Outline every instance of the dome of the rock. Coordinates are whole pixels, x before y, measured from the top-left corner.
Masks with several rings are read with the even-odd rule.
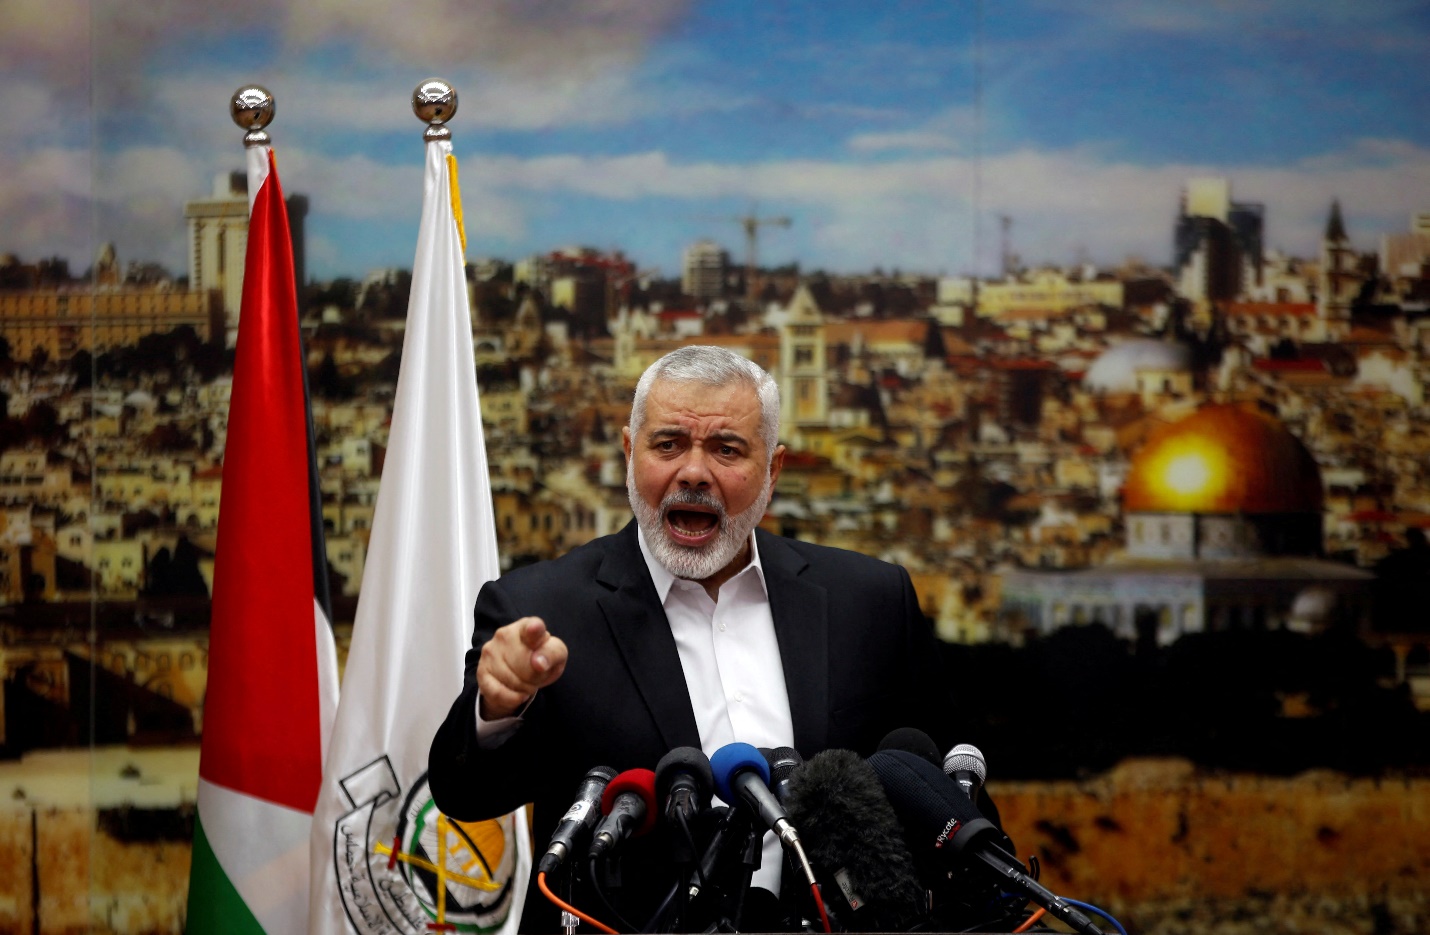
[[[1324,492],[1319,469],[1308,449],[1280,422],[1267,414],[1234,405],[1206,405],[1191,415],[1154,432],[1133,459],[1124,488],[1124,509],[1129,513],[1282,514],[1293,513],[1320,513]]]

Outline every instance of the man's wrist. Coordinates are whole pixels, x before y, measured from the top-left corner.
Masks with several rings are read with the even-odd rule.
[[[521,725],[523,715],[534,699],[534,694],[530,697],[513,713],[499,717],[490,717],[485,710],[486,700],[479,691],[475,707],[476,721],[475,729],[479,748],[492,749],[506,741]]]

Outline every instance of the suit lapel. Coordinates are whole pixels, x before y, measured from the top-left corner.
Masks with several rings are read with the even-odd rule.
[[[824,748],[828,730],[828,595],[826,589],[803,580],[800,576],[808,563],[782,539],[757,528],[756,533],[762,567],[764,571],[791,710],[795,750],[815,752]]]
[[[597,573],[597,580],[604,588],[598,600],[617,647],[660,732],[667,750],[682,746],[700,746],[700,738],[673,635],[640,551],[636,535],[636,525],[633,520],[618,535]]]

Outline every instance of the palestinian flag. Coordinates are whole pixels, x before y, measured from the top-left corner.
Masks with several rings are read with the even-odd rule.
[[[301,933],[307,930],[310,829],[321,782],[325,749],[337,702],[337,675],[313,437],[297,314],[294,267],[287,212],[270,146],[248,148],[248,179],[251,208],[232,393],[224,457],[197,808],[186,927],[188,933]]]

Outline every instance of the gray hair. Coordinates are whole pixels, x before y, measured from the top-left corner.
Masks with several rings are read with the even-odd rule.
[[[761,412],[760,437],[765,446],[767,458],[772,458],[778,443],[780,415],[780,394],[777,382],[759,365],[725,348],[705,345],[691,345],[676,349],[662,357],[647,368],[636,385],[629,425],[632,437],[638,433],[645,420],[647,398],[652,387],[658,379],[697,383],[712,387],[722,387],[738,381],[754,390],[759,400]]]

